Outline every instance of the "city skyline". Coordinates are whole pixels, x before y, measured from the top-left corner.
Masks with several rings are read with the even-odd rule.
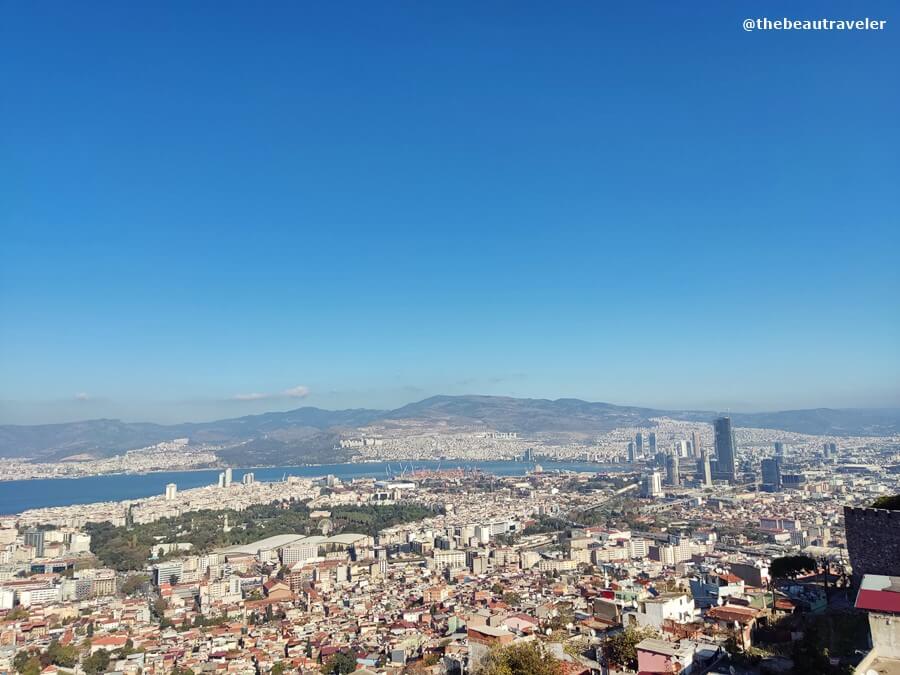
[[[900,406],[900,278],[896,269],[900,92],[890,85],[900,45],[885,32],[744,32],[745,8],[719,5],[693,17],[683,8],[655,2],[652,9],[584,5],[509,11],[479,4],[465,11],[418,5],[387,8],[379,14],[273,3],[263,12],[240,6],[219,7],[214,15],[195,5],[165,11],[138,7],[19,7],[8,20],[0,56],[19,65],[0,74],[4,90],[0,282],[0,422],[30,424],[103,417],[166,422],[212,419],[307,406],[392,408],[433,394],[491,394],[728,411]],[[893,25],[895,6],[867,7]]]

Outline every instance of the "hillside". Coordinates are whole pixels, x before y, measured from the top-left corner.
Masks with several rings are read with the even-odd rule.
[[[225,455],[250,457],[260,462],[346,460],[346,454],[330,452],[339,435],[372,425],[388,427],[417,427],[436,431],[480,428],[523,433],[595,434],[624,426],[652,426],[651,418],[661,416],[694,421],[711,421],[718,413],[707,411],[668,411],[570,399],[552,400],[470,395],[466,396],[436,396],[389,411],[362,409],[332,411],[311,407],[198,423],[166,425],[105,419],[46,425],[0,425],[0,456],[51,460],[81,453],[106,456],[176,438],[188,437],[193,443],[210,443],[233,446]],[[813,434],[850,435],[888,435],[900,433],[900,409],[816,409],[758,413],[729,413],[737,426],[778,429]]]

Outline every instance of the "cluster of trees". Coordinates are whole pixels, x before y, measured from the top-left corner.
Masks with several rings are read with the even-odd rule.
[[[521,533],[525,536],[530,536],[539,534],[554,533],[566,529],[568,525],[565,520],[545,515],[540,515],[535,522],[527,526]]]
[[[477,675],[562,675],[564,671],[561,661],[550,654],[536,640],[512,645],[502,648],[493,649],[484,660],[477,671]]]
[[[345,675],[354,671],[357,669],[357,661],[353,656],[345,652],[336,652],[321,668],[321,672],[325,675]]]
[[[69,645],[64,646],[54,639],[43,652],[37,650],[19,651],[14,658],[13,665],[16,671],[22,675],[37,675],[47,666],[53,664],[65,668],[72,668],[78,663],[79,653],[76,647]]]
[[[885,496],[877,498],[872,504],[872,508],[892,510],[900,510],[900,495],[894,495],[890,496]]]
[[[771,576],[775,579],[792,579],[804,573],[817,571],[818,565],[814,559],[805,555],[793,555],[773,559],[769,569]]]
[[[77,648],[72,645],[63,645],[54,639],[43,652],[39,650],[22,650],[17,653],[13,661],[13,666],[19,675],[38,675],[46,667],[52,664],[67,669],[73,669],[78,665],[80,654]],[[88,675],[98,675],[107,671],[111,658],[110,653],[103,649],[98,649],[95,653],[86,655],[80,660],[82,671]],[[116,656],[121,657],[129,654],[130,650],[124,649],[117,651]]]
[[[115,527],[108,522],[87,524],[86,531],[91,534],[91,549],[104,565],[120,571],[142,569],[160,542],[190,543],[196,552],[205,552],[220,547],[247,543],[278,534],[316,534],[316,522],[310,519],[308,507],[303,503],[276,503],[252,506],[241,512],[230,510],[208,510],[186,513],[181,516],[128,527]],[[420,519],[432,514],[427,508],[413,504],[397,504],[381,506],[342,506],[332,514],[333,533],[354,532],[374,535],[378,530],[398,524]],[[140,587],[141,581],[137,578],[127,582],[132,593]],[[222,531],[226,514],[232,527],[229,532]]]
[[[390,505],[337,507],[331,514],[331,519],[335,527],[335,532],[347,531],[374,536],[379,530],[399,524],[419,520],[436,514],[432,510],[417,504],[407,503],[399,503]]]
[[[653,629],[630,626],[624,630],[610,637],[603,643],[602,650],[607,663],[633,670],[637,670],[637,654],[636,645],[646,638],[655,638],[660,636]]]

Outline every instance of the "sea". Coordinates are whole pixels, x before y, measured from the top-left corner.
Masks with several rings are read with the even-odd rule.
[[[112,474],[73,478],[35,479],[0,482],[0,514],[13,515],[31,509],[47,507],[144,498],[164,493],[166,484],[173,483],[181,490],[216,484],[221,469],[211,469],[133,474]],[[366,477],[385,478],[398,478],[405,471],[467,468],[499,476],[523,475],[534,470],[535,464],[530,462],[512,461],[469,462],[461,460],[434,461],[345,463],[324,465],[245,468],[233,468],[233,480],[239,483],[245,473],[252,472],[257,481],[279,481],[288,476],[317,477],[333,475],[343,480]],[[608,473],[628,471],[631,467],[624,464],[606,464],[582,462],[539,461],[545,473],[558,471]]]

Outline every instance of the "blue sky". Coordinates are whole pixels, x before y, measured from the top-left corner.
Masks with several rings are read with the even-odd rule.
[[[814,15],[771,2],[707,3],[700,9],[669,2],[239,3],[39,3],[7,4],[0,40],[0,270],[0,422],[34,423],[104,416],[163,421],[208,419],[304,405],[390,407],[438,393],[488,393],[681,407],[751,410],[795,407],[900,405],[900,190],[899,11],[895,3],[818,3]],[[884,32],[744,32],[743,18],[884,18]]]

